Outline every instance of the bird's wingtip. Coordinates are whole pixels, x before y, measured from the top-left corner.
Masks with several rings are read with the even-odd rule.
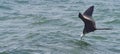
[[[79,13],[78,17],[81,18],[83,17],[81,13],[79,11]]]
[[[94,10],[94,5],[90,6],[83,14],[86,16],[90,16],[91,18]]]

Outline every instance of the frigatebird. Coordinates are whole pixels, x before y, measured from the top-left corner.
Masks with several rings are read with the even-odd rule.
[[[92,17],[93,12],[94,10],[94,6],[90,6],[83,14],[79,13],[79,18],[83,21],[85,25],[84,26],[83,33],[81,35],[81,40],[83,36],[86,36],[84,35],[90,32],[94,32],[96,30],[111,30],[111,28],[96,28],[95,22],[93,18]]]

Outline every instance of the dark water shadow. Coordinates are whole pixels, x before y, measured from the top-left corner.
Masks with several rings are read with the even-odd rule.
[[[76,45],[80,47],[85,47],[90,46],[92,45],[84,40],[71,40],[71,44],[72,42],[75,46]]]

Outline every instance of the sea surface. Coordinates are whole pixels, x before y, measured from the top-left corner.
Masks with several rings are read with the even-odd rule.
[[[120,0],[0,0],[0,54],[120,54]],[[82,33],[84,26],[84,24],[82,20],[78,17],[78,12],[83,13],[88,7],[92,6],[92,5],[96,6],[94,8],[93,18],[96,22],[96,27],[101,28],[114,28],[111,30],[103,30],[92,32],[83,37],[83,39],[81,42],[80,38],[80,34]]]

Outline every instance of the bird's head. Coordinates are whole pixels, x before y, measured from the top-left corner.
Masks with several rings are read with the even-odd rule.
[[[84,35],[85,37],[85,34],[83,33],[79,36],[81,36],[81,41]]]

